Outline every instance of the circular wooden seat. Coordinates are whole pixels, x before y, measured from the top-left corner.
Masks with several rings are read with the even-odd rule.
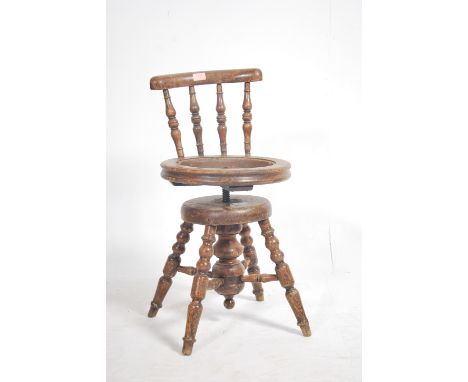
[[[202,310],[202,302],[208,289],[213,289],[225,298],[224,305],[228,310],[234,307],[234,296],[241,292],[247,282],[253,284],[253,293],[258,301],[264,301],[262,282],[279,281],[304,336],[311,336],[310,328],[298,290],[294,286],[294,278],[279,246],[279,242],[269,221],[272,211],[270,202],[262,197],[247,195],[230,195],[231,191],[250,191],[253,186],[284,181],[290,177],[290,164],[286,161],[273,158],[251,156],[252,109],[251,94],[251,82],[262,81],[262,72],[258,69],[235,69],[229,70],[182,73],[152,77],[150,84],[151,89],[162,90],[170,132],[177,154],[177,158],[164,161],[161,165],[162,169],[161,176],[175,185],[209,185],[222,187],[222,195],[201,197],[186,201],[181,208],[182,225],[171,253],[167,259],[148,313],[148,317],[154,317],[162,306],[163,301],[172,283],[172,278],[179,272],[188,274],[194,277],[190,294],[192,301],[188,304],[186,329],[182,351],[184,355],[191,355]],[[223,84],[239,82],[244,83],[244,96],[242,104],[242,124],[244,156],[227,156],[227,144],[226,109],[223,96]],[[205,156],[204,135],[195,88],[199,85],[216,85],[216,117],[220,156]],[[182,135],[169,89],[188,86],[189,106],[198,157],[186,157],[182,143]],[[266,246],[275,265],[275,274],[261,274],[249,223],[258,222]],[[181,256],[184,252],[194,224],[205,225],[196,268],[181,265]],[[211,266],[210,260],[213,255],[219,259]],[[238,257],[243,254],[244,260],[240,261]]]
[[[182,204],[181,215],[183,221],[190,223],[204,225],[221,225],[242,224],[261,221],[270,218],[272,210],[270,202],[266,198],[248,195],[236,195],[231,197],[230,203],[224,203],[221,196],[211,196],[201,197],[189,200]]]
[[[290,163],[281,159],[251,156],[200,156],[196,157],[175,158],[165,161],[161,163],[162,170],[161,175],[164,179],[176,184],[187,185],[205,185],[228,186],[248,186],[275,183],[287,180],[290,176]]]

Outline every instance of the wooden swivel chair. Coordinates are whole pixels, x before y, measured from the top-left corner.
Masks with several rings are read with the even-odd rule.
[[[175,185],[213,185],[222,187],[222,195],[201,197],[186,201],[181,208],[182,224],[175,243],[165,265],[148,313],[149,318],[156,316],[177,272],[181,272],[193,276],[191,294],[192,302],[188,305],[187,320],[182,352],[185,356],[191,354],[202,310],[202,302],[208,289],[212,289],[225,297],[224,306],[228,309],[235,307],[233,297],[243,289],[245,282],[252,282],[256,301],[264,301],[262,282],[279,281],[286,291],[286,296],[304,336],[311,336],[309,324],[298,291],[294,286],[294,280],[288,265],[284,261],[284,256],[269,220],[272,212],[270,202],[262,197],[246,195],[231,197],[230,191],[250,190],[256,185],[268,184],[283,181],[290,177],[290,163],[280,159],[251,156],[251,136],[252,122],[250,88],[251,82],[263,80],[260,69],[243,69],[184,73],[152,77],[150,83],[151,90],[163,90],[168,122],[178,157],[163,162],[161,176]],[[225,107],[222,84],[244,82],[243,116],[244,156],[227,156]],[[195,89],[195,85],[216,84],[217,101],[216,106],[221,155],[204,155],[201,120]],[[191,117],[198,153],[197,157],[185,157],[176,112],[170,99],[169,88],[189,87]],[[275,274],[261,274],[249,227],[251,222],[258,222],[272,261],[276,264]],[[200,224],[205,226],[196,267],[181,266],[181,258],[193,228],[193,224]],[[219,259],[211,268],[210,260],[213,254]],[[244,260],[237,260],[243,252]],[[236,239],[240,233],[241,243]]]

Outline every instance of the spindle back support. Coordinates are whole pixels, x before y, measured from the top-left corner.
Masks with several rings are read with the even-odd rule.
[[[244,147],[245,156],[250,156],[251,152],[251,144],[252,116],[251,111],[252,105],[250,95],[250,82],[262,81],[262,72],[258,69],[237,69],[235,70],[226,70],[199,72],[192,72],[175,74],[152,77],[150,81],[150,88],[153,90],[163,90],[167,118],[171,133],[176,149],[178,158],[184,158],[184,152],[179,127],[179,123],[176,117],[176,112],[171,100],[169,89],[180,87],[188,87],[189,89],[191,119],[197,147],[198,156],[204,156],[204,149],[202,136],[203,130],[201,123],[200,108],[197,101],[195,87],[197,85],[216,84],[216,95],[217,129],[220,141],[220,150],[222,156],[227,156],[227,145],[226,138],[227,132],[225,111],[226,107],[224,103],[222,84],[229,83],[244,82],[244,97],[242,105],[243,112],[242,117],[243,121]]]

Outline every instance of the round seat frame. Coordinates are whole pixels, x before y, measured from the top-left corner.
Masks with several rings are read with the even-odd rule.
[[[228,186],[248,186],[275,183],[287,180],[290,176],[290,163],[284,160],[273,158],[249,156],[201,156],[197,157],[174,158],[167,160],[161,163],[162,170],[161,175],[164,179],[168,180],[173,183],[181,185],[205,185]]]
[[[183,221],[195,224],[205,225],[213,225],[217,226],[222,225],[242,224],[261,221],[267,219],[271,216],[272,210],[270,202],[266,198],[250,195],[237,195],[231,198],[229,203],[223,202],[222,196],[209,196],[192,199],[183,203],[181,210],[181,216]]]
[[[284,160],[251,155],[252,106],[250,83],[262,80],[262,72],[258,69],[235,69],[231,70],[181,73],[153,77],[149,83],[152,90],[162,90],[168,124],[178,157],[161,162],[161,176],[175,185],[200,185],[221,186],[223,195],[208,196],[187,200],[181,207],[182,224],[160,278],[148,313],[148,317],[155,317],[159,310],[176,274],[183,273],[193,276],[192,288],[190,293],[191,301],[188,306],[186,327],[182,351],[185,356],[191,354],[203,308],[202,302],[208,290],[214,290],[224,297],[224,305],[228,310],[235,307],[234,297],[243,290],[245,283],[251,283],[256,301],[264,301],[262,283],[278,281],[285,290],[286,298],[296,318],[303,335],[311,336],[310,326],[290,269],[279,246],[279,241],[269,220],[272,210],[270,202],[262,197],[247,195],[236,195],[231,197],[230,192],[251,190],[253,186],[281,182],[290,178],[290,163]],[[244,83],[244,96],[242,104],[242,124],[244,156],[228,155],[226,117],[223,93],[223,83]],[[216,84],[216,118],[220,155],[205,155],[202,122],[195,86]],[[169,89],[188,86],[189,106],[198,156],[185,156],[181,133]],[[271,259],[275,265],[275,274],[262,274],[260,270],[249,223],[258,223]],[[204,225],[204,231],[196,266],[181,265],[181,257],[189,240],[194,224]],[[219,260],[211,264],[213,256]],[[238,259],[243,254],[244,260]]]

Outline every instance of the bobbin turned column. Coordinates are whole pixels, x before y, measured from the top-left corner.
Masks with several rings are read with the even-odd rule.
[[[193,280],[191,293],[192,301],[188,306],[186,328],[185,335],[183,338],[183,346],[182,353],[189,356],[192,352],[193,345],[196,340],[195,338],[203,307],[201,301],[204,299],[209,281],[208,273],[211,265],[210,260],[213,254],[213,249],[212,245],[215,240],[216,227],[208,225],[205,228],[204,234],[202,237],[203,242],[199,250],[200,259],[198,261],[196,265],[196,272]]]
[[[250,234],[251,230],[248,224],[243,224],[243,227],[240,233],[241,237],[241,243],[244,247],[243,251],[245,259],[248,263],[247,269],[249,275],[254,274],[260,274],[260,269],[258,265],[258,261],[255,248],[253,245],[253,240]],[[256,301],[264,301],[264,295],[263,288],[261,282],[253,282],[253,293],[256,297]]]
[[[154,297],[151,303],[148,315],[149,318],[155,317],[158,311],[162,307],[162,303],[166,295],[172,284],[172,279],[176,274],[181,261],[180,257],[185,251],[185,246],[190,238],[190,234],[193,230],[193,223],[182,222],[181,229],[176,237],[177,241],[172,248],[173,253],[168,257],[163,270],[163,276],[160,277]]]
[[[284,255],[279,246],[279,240],[274,234],[274,230],[270,223],[269,219],[266,219],[258,222],[261,229],[261,233],[265,239],[265,244],[269,251],[271,260],[276,264],[275,271],[281,286],[286,289],[286,297],[290,305],[297,320],[297,324],[300,328],[304,336],[308,337],[311,336],[311,332],[308,320],[306,316],[298,290],[294,286],[295,282],[289,267],[287,263],[284,262]]]
[[[228,309],[232,309],[235,304],[233,296],[241,292],[244,287],[244,283],[241,278],[245,271],[244,265],[237,259],[243,252],[243,246],[238,241],[236,236],[241,232],[242,224],[236,224],[232,225],[222,225],[217,227],[217,231],[218,239],[214,246],[214,255],[220,259],[212,266],[212,278],[223,278],[223,283],[214,290],[225,297],[224,306]]]

